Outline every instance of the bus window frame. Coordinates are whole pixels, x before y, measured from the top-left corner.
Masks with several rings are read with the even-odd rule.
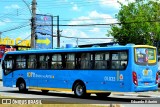
[[[44,70],[48,70],[51,69],[51,57],[52,55],[48,53],[39,53],[34,55],[36,55],[37,62],[37,66],[36,69]],[[40,62],[41,62],[45,63],[45,68],[40,68]],[[44,59],[46,59],[44,61],[40,61],[40,56],[41,56],[44,55]],[[46,57],[49,56],[49,60],[47,62]],[[48,65],[48,67],[46,67],[46,63]]]
[[[110,69],[109,70],[116,70],[117,71],[117,70],[120,70],[123,71],[123,70],[126,70],[127,66],[128,66],[128,61],[129,61],[129,52],[130,50],[128,49],[127,50],[112,50],[110,51]],[[112,61],[119,61],[119,64],[120,64],[119,68],[116,69],[112,69]],[[120,52],[126,52],[127,53],[127,59],[126,60],[122,60],[120,59]],[[118,55],[118,60],[112,60],[112,55],[113,53],[119,53]],[[124,68],[121,68],[122,65],[121,64],[122,61],[127,61],[127,63]],[[121,69],[120,69],[121,68]]]
[[[126,70],[127,66],[128,66],[129,56],[129,49],[126,49],[122,50],[109,50],[105,51],[107,50],[97,51],[93,51],[87,52],[89,51],[82,52],[84,51],[78,52],[73,53],[77,55],[74,56],[78,56],[80,55],[80,57],[82,53],[89,53],[91,58],[91,54],[93,58],[90,59],[90,64],[92,61],[92,66],[90,66],[90,69],[85,69],[79,68],[75,70],[99,70],[97,71],[102,70],[103,71],[110,70],[117,71],[118,70],[122,70],[120,71]],[[120,65],[122,61],[126,61],[127,62],[124,68],[122,69],[111,69],[112,56],[111,56],[113,52],[120,52],[118,53],[122,52],[126,52],[127,56],[127,59],[125,60],[120,59],[117,61],[120,61]],[[107,69],[95,69],[95,54],[97,54],[98,53],[109,53],[109,60],[105,60],[108,61],[109,61],[109,65]],[[77,61],[76,59],[76,63],[77,65]],[[76,58],[78,57],[74,57]]]
[[[55,70],[61,70],[64,69],[64,65],[63,64],[64,62],[63,57],[63,53],[51,53],[50,56],[50,69]],[[56,69],[57,68],[52,68],[52,62],[57,62],[55,63],[60,62],[61,62],[61,69],[59,69],[59,67]],[[62,56],[61,57],[61,61],[60,61],[56,60],[58,61],[53,61],[52,59],[53,55],[56,55],[54,54]]]
[[[61,62],[65,63],[66,66],[65,67],[64,69],[67,70],[75,70],[76,68],[76,52],[67,52],[63,54],[65,59],[64,59],[65,60]],[[74,67],[70,69],[69,68],[65,68],[67,67],[67,62],[75,62],[74,63]],[[66,57],[67,57],[68,54],[73,54],[74,56],[74,60],[71,60],[67,61]],[[63,57],[62,59],[63,60]]]
[[[121,70],[125,70],[127,68],[129,59],[129,49],[124,49],[126,50],[109,50],[105,51],[107,50],[97,51],[86,51],[82,52],[84,51],[76,52],[59,52],[45,53],[43,52],[39,53],[35,53],[19,54],[12,54],[17,56],[20,55],[25,55],[26,61],[26,68],[21,68],[24,69],[34,69],[47,70],[51,69],[52,70],[105,70],[103,71],[110,70],[116,70],[114,71]],[[118,51],[118,53],[122,52],[126,52],[127,54],[127,59],[125,61],[127,61],[126,67],[123,69],[111,69],[112,58],[112,54],[116,52],[117,53]],[[109,59],[105,61],[108,61],[109,61],[109,63],[108,67],[105,68],[107,69],[95,69],[95,55],[98,54],[102,54],[103,53],[104,55],[103,59],[105,58],[105,55],[106,53],[109,54]],[[89,54],[90,59],[87,61],[90,61],[88,62],[93,64],[91,64],[90,63],[90,67],[91,68],[83,69],[78,66],[78,62],[77,58],[81,58],[82,53]],[[58,54],[62,56],[61,57],[62,69],[55,69],[51,68],[52,64],[52,57],[54,54]],[[64,60],[65,56],[69,54],[73,54],[74,56],[74,60],[71,62],[74,62],[74,68],[72,69],[68,69],[65,67],[66,63],[66,60]],[[46,56],[49,56],[50,59],[49,64],[50,62],[49,67],[50,68],[43,68],[45,69],[40,68],[40,61],[39,59],[41,55],[44,55],[46,59]],[[36,68],[29,68],[28,66],[29,60],[29,56],[31,55],[35,55],[37,63]],[[124,61],[119,58],[121,57],[119,57],[118,61],[119,61],[121,65],[121,61]],[[16,60],[15,56],[14,59],[15,60]],[[103,60],[104,61],[106,60]],[[14,65],[15,67],[15,64]]]
[[[30,53],[25,55],[27,55],[27,59],[26,62],[27,60],[27,65],[26,69],[39,69],[39,64],[38,60],[39,62],[38,58],[38,54],[33,53],[35,54]],[[34,68],[30,68],[27,66],[29,66],[28,62],[35,62],[33,61],[29,61],[29,56],[31,55],[35,55],[36,57],[37,66]]]
[[[110,69],[110,51],[97,51],[99,52],[94,52],[94,57],[93,55],[94,63],[94,67],[93,65],[94,70],[109,70]],[[107,67],[104,69],[96,69],[96,61],[101,61],[99,62],[104,64],[106,61],[108,63]],[[96,56],[96,54],[103,54],[103,59],[101,60],[95,60]],[[109,59],[107,60],[105,60],[106,55],[105,57],[106,53],[108,53],[109,55]]]
[[[17,70],[22,69],[29,69],[27,68],[28,64],[27,62],[28,58],[26,54],[15,54],[15,69],[19,69]],[[23,61],[17,61],[17,57],[20,55],[21,56],[25,56],[26,59],[25,64],[26,62],[25,68],[21,68],[23,67],[20,68],[17,68],[17,64],[16,66],[17,62],[25,62]]]
[[[91,61],[93,61],[92,64],[93,64],[94,61],[94,58],[91,58],[91,55],[93,55],[93,52],[89,52],[87,51],[87,52],[79,52],[80,55],[80,65],[83,66],[84,68],[80,67],[80,70],[93,70],[94,68],[91,64],[89,64],[90,65],[90,67],[86,68],[84,66],[86,65],[83,63],[83,61],[85,62],[85,61],[90,61],[88,63],[91,63]],[[89,56],[90,57],[89,60],[84,59],[84,57],[82,57],[83,54],[87,55],[86,54],[89,54]],[[82,63],[84,64],[82,65]],[[93,59],[93,60],[90,60]],[[82,59],[83,59],[83,60]]]

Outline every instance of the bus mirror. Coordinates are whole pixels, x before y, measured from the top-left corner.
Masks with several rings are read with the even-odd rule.
[[[5,68],[4,63],[4,61],[2,61],[2,69],[4,69]]]

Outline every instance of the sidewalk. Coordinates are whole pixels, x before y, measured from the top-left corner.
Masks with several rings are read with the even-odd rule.
[[[143,92],[134,92],[120,93],[122,92],[118,93],[120,92],[116,92],[114,93],[113,91],[112,95],[121,96],[129,96],[142,97],[151,97],[158,98],[156,97],[160,98],[160,87],[157,91],[153,91]]]

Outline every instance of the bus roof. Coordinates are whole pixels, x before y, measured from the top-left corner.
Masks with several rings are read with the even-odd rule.
[[[125,45],[116,45],[105,47],[95,47],[81,48],[66,48],[52,49],[48,49],[34,50],[17,51],[6,52],[8,53],[6,54],[20,54],[35,53],[48,53],[57,52],[55,53],[62,52],[78,52],[82,51],[83,52],[92,51],[96,51],[111,50],[115,50],[119,49],[117,50],[121,49],[119,50],[124,49],[124,50],[127,49],[137,47],[146,47],[155,48],[157,47],[146,45],[141,45],[127,44],[128,45],[123,46]]]

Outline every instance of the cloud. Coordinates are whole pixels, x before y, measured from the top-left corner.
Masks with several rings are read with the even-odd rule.
[[[96,39],[77,39],[80,41],[77,43],[82,44],[86,44],[99,43],[110,42],[111,40],[112,39],[107,39],[108,37],[106,36],[107,32],[107,30],[109,26],[104,26],[102,27],[96,26],[92,27],[79,27],[76,29],[67,29],[62,32],[66,33],[64,35],[75,37],[82,38],[98,38]],[[95,10],[88,12],[88,15],[84,16],[82,16],[75,18],[67,24],[72,25],[81,25],[86,24],[84,25],[91,24],[109,24],[116,23],[117,21],[116,19],[111,16],[111,15],[99,12],[98,12]],[[105,39],[97,39],[99,38],[107,38]],[[73,40],[74,43],[77,40]]]
[[[72,5],[72,10],[75,11],[80,11],[80,9],[76,3],[72,2],[69,3]]]
[[[78,37],[83,38],[88,38],[87,34],[84,32],[80,30],[76,29],[64,29],[62,33],[62,37],[64,34],[64,36],[73,37],[77,37],[80,38]]]
[[[108,6],[116,8],[120,8],[120,6],[117,2],[117,0],[99,0],[100,5],[103,6],[107,7]],[[121,1],[123,0],[119,0]],[[124,1],[125,1],[126,0],[124,0]]]
[[[111,15],[98,12],[95,10],[92,11],[87,14],[89,15],[83,16],[81,16],[77,18],[75,18],[67,24],[72,25],[81,25],[86,24],[84,25],[91,24],[109,24],[116,23],[117,21],[116,19],[111,16]],[[67,31],[68,32],[67,35],[70,35],[73,37],[79,37],[94,38],[107,38],[105,34],[107,33],[107,29],[109,29],[105,26],[104,25],[101,29],[101,27],[96,26],[94,27],[87,27],[87,30],[86,27],[78,27],[78,30],[76,30],[70,29],[69,32]],[[87,44],[88,42],[92,43],[96,43],[107,42],[111,40],[94,39],[92,40],[85,40]],[[69,33],[70,31],[70,34]]]
[[[5,24],[5,23],[1,21],[0,22],[0,26],[6,25]]]
[[[69,22],[69,25],[76,25],[81,24],[92,23],[91,18],[87,16],[81,16],[77,18],[76,18]],[[84,22],[84,20],[85,20],[85,21]]]
[[[9,6],[5,6],[6,9],[19,9],[20,7],[20,6],[16,4],[13,4]]]
[[[7,23],[11,22],[12,21],[8,18],[4,19],[3,21]]]
[[[120,3],[119,5],[118,1],[122,3],[127,5],[129,1],[130,2],[135,2],[135,0],[128,0],[130,1],[122,0],[99,0],[100,5],[103,6],[108,7],[106,6],[113,7],[119,9],[120,9]]]
[[[94,10],[94,11],[89,12],[88,16],[81,16],[72,20],[73,21],[69,22],[69,25],[73,25],[84,24],[101,24],[99,23],[107,24],[116,23],[117,21],[117,19],[113,18],[111,15],[102,13],[98,13],[98,12]]]
[[[95,33],[100,32],[100,28],[94,28],[88,31]]]
[[[0,21],[0,26],[2,26],[7,25],[5,24],[11,22],[12,21],[8,18],[5,19],[1,20]]]
[[[72,8],[74,11],[78,11],[79,10],[77,4],[74,4]]]
[[[68,29],[63,29],[62,33],[61,31],[61,36],[62,36],[60,41],[62,42],[60,43],[62,48],[63,45],[65,47],[66,44],[73,44],[75,47],[77,45],[77,38],[89,38],[89,37],[86,33],[82,31],[77,29],[67,28]],[[54,38],[55,43],[54,41],[54,47],[58,46],[56,45],[57,43],[57,38]],[[81,44],[83,43],[84,45],[86,40],[83,41],[85,42],[80,42],[81,40],[82,39],[78,39],[78,43],[79,42],[78,44]],[[74,38],[69,38],[72,37]]]

